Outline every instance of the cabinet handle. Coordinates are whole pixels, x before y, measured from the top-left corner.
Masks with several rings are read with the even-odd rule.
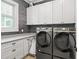
[[[28,38],[27,40],[29,40]]]
[[[17,59],[15,57],[12,59]]]
[[[17,49],[13,49],[12,52],[15,52],[16,50]]]
[[[15,45],[17,43],[12,43],[12,45]]]

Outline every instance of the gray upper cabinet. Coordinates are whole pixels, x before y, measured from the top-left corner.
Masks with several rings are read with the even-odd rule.
[[[69,23],[75,23],[75,0],[55,0],[41,4],[37,5],[27,8],[27,24],[30,25],[43,24],[62,24],[66,23],[64,24]]]
[[[34,6],[27,8],[27,25],[34,25],[38,24],[38,6]]]
[[[31,25],[42,24],[52,24],[52,2],[48,2],[46,3],[45,3],[38,5],[27,8],[27,25]]]
[[[75,9],[77,8],[75,8],[76,6],[75,2],[76,4],[76,0],[63,0],[63,17],[64,23],[75,23],[76,19],[75,17],[76,17],[75,13]]]
[[[51,23],[56,24],[61,24],[63,22],[63,18],[62,20],[63,16],[62,18],[63,12],[62,13],[63,9],[62,7],[63,5],[63,1],[61,0],[55,0],[53,1],[52,2],[52,10],[53,8],[52,13],[52,18],[53,22]]]
[[[53,12],[52,18],[53,17],[52,19],[54,21],[51,23],[56,24],[64,24],[71,23],[75,23],[75,19],[76,21],[75,16],[75,0],[54,0],[52,4],[54,5],[52,5],[53,11],[52,9]]]
[[[46,3],[45,3],[38,5],[39,10],[38,11],[38,20],[39,24],[52,24],[52,2],[48,2]]]
[[[27,7],[27,23],[28,25],[32,25],[33,13],[33,7],[29,7],[28,9]]]

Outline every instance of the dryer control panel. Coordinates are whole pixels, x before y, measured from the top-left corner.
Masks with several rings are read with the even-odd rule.
[[[53,32],[76,32],[76,29],[73,27],[55,27],[54,29],[53,27]]]

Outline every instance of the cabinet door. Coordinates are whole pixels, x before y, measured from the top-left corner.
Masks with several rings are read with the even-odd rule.
[[[1,58],[4,57],[5,57],[6,47],[6,43],[2,43],[4,44],[1,44]]]
[[[52,2],[47,2],[46,4],[45,2],[44,9],[44,16],[43,14],[44,18],[44,23],[48,24],[52,24]]]
[[[6,59],[6,52],[5,54],[6,51],[6,47],[5,49],[6,45],[7,44],[1,44],[1,59]]]
[[[27,24],[29,25],[42,24],[52,24],[52,2],[48,2],[46,3],[45,3],[38,5],[27,8]]]
[[[20,39],[22,40],[18,40],[16,46],[16,54],[18,57],[18,58],[22,59],[24,56],[24,39]]]
[[[61,24],[63,21],[62,17],[63,13],[62,15],[63,8],[62,10],[63,5],[63,1],[61,0],[54,0],[52,3],[52,10],[53,16],[52,14],[53,24]]]
[[[10,42],[9,43],[5,43],[1,44],[1,59],[9,59],[10,55],[12,55],[12,52],[13,48]]]
[[[26,40],[29,38],[24,39],[24,55],[25,57],[28,53],[28,40]]]
[[[27,9],[27,24],[29,25],[33,25],[38,24],[38,6],[33,6],[28,8]]]
[[[32,25],[33,13],[33,7],[29,7],[28,9],[27,7],[27,25]]]
[[[39,9],[38,14],[38,20],[39,24],[51,24],[52,22],[52,2],[49,2],[45,3],[38,5]]]
[[[76,21],[75,16],[75,8],[76,10],[75,6],[76,8],[75,4],[76,0],[63,0],[63,17],[64,23],[75,23],[75,19]]]
[[[45,11],[44,7],[45,8],[41,3],[40,5],[38,5],[39,10],[38,11],[38,21],[39,23],[37,24],[43,24],[45,20],[44,17],[44,12],[45,14],[44,10]]]
[[[38,6],[37,5],[32,7],[33,9],[32,8],[33,12],[32,15],[33,13],[32,18],[33,16],[32,21],[33,26],[34,25],[38,24]]]

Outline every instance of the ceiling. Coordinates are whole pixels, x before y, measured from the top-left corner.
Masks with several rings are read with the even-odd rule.
[[[45,0],[24,0],[25,2],[30,3],[37,3]]]
[[[43,3],[51,1],[54,1],[52,0],[23,0],[29,4],[29,6],[37,5]]]

